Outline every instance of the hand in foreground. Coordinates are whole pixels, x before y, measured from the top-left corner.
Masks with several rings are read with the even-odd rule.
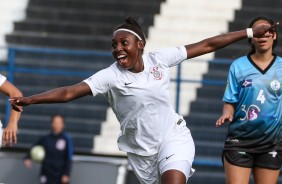
[[[2,145],[7,146],[12,146],[12,145],[17,143],[17,129],[18,131],[17,123],[15,123],[9,122],[6,128],[4,129],[2,137]]]
[[[253,29],[253,33],[254,37],[261,37],[266,35],[264,34],[269,34],[274,32],[274,31],[277,27],[279,24],[279,22],[274,23],[276,24],[271,25],[271,26],[266,24],[264,25],[257,26],[253,28],[251,29]]]
[[[69,176],[65,175],[63,175],[61,179],[62,184],[68,184],[69,182]]]
[[[26,97],[13,97],[9,99],[10,103],[12,107],[15,111],[22,112],[23,110],[21,106],[26,106],[30,105],[28,102]]]
[[[32,167],[32,161],[29,159],[24,159],[23,163],[24,161],[24,165],[27,169],[31,169]]]
[[[224,123],[229,121],[230,123],[233,119],[233,116],[228,114],[223,114],[216,122],[216,127],[218,127],[224,124]]]

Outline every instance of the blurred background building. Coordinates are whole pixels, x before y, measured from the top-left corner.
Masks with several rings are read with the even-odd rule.
[[[136,18],[143,28],[147,36],[147,42],[146,51],[164,47],[170,47],[192,43],[214,35],[246,28],[251,19],[261,15],[268,16],[281,23],[282,17],[282,0],[211,0],[199,0],[195,1],[187,0],[95,0],[10,0],[0,5],[0,72],[6,75],[26,96],[45,91],[53,88],[77,83],[114,62],[110,52],[112,30],[128,16]],[[228,70],[232,60],[248,53],[247,40],[243,40],[216,52],[183,62],[180,66],[171,69],[172,80],[171,87],[171,102],[177,111],[184,116],[195,140],[196,150],[195,167],[197,171],[189,182],[195,184],[219,184],[225,182],[221,158],[222,147],[225,139],[227,126],[215,129],[215,121],[221,113],[222,105],[221,99],[224,91]],[[94,97],[86,97],[67,104],[39,105],[25,108],[19,125],[18,144],[12,149],[2,150],[3,154],[0,160],[10,161],[16,164],[20,157],[15,153],[7,158],[6,152],[27,150],[38,137],[48,131],[50,114],[63,114],[66,119],[66,130],[72,135],[74,143],[74,150],[76,154],[73,175],[80,184],[89,183],[84,175],[101,172],[92,183],[111,183],[112,181],[98,179],[111,174],[116,183],[121,182],[132,184],[138,183],[130,171],[125,181],[119,178],[119,173],[124,173],[122,166],[126,165],[125,154],[118,151],[116,143],[116,139],[119,133],[119,125],[112,111],[102,96]],[[9,104],[4,96],[0,97],[0,116],[4,122],[9,110]],[[90,168],[93,172],[77,172],[79,167]],[[278,43],[276,53],[282,56],[282,46]],[[0,177],[0,181],[9,180],[7,170],[5,177]],[[112,172],[108,167],[108,163],[113,163]],[[101,168],[108,170],[108,174],[102,173]],[[91,155],[86,157],[80,155]],[[22,175],[27,176],[23,171]],[[82,165],[86,163],[91,165]]]

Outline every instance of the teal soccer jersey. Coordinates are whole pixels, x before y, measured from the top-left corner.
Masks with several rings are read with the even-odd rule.
[[[223,99],[224,102],[230,103],[235,105],[235,113],[232,121],[229,125],[227,137],[225,144],[225,150],[240,150],[248,152],[263,152],[273,148],[278,143],[282,141],[282,127],[281,123],[282,115],[282,102],[281,100],[282,88],[281,84],[282,80],[282,58],[275,56],[268,67],[264,70],[261,70],[252,60],[250,56],[244,56],[234,61],[231,66],[229,72],[226,90]]]

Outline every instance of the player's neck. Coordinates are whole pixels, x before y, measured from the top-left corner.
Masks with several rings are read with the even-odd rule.
[[[274,56],[273,55],[272,50],[267,51],[262,53],[261,52],[257,52],[253,55],[252,56],[253,61],[256,63],[270,63],[273,59]]]
[[[137,61],[133,67],[134,68],[132,68],[128,70],[134,73],[139,73],[143,71],[144,69],[144,63],[142,57],[140,57]]]

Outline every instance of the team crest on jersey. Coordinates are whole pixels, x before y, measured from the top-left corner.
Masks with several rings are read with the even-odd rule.
[[[281,84],[278,80],[274,79],[273,79],[270,84],[270,87],[275,91],[279,90],[281,86]]]
[[[244,88],[253,86],[252,85],[252,79],[245,79],[242,83],[242,87]]]
[[[56,148],[61,151],[65,149],[66,145],[66,141],[63,139],[59,139],[56,143]]]
[[[158,66],[155,66],[151,68],[150,71],[150,72],[153,76],[155,80],[161,80],[163,76],[163,73],[160,71]]]

